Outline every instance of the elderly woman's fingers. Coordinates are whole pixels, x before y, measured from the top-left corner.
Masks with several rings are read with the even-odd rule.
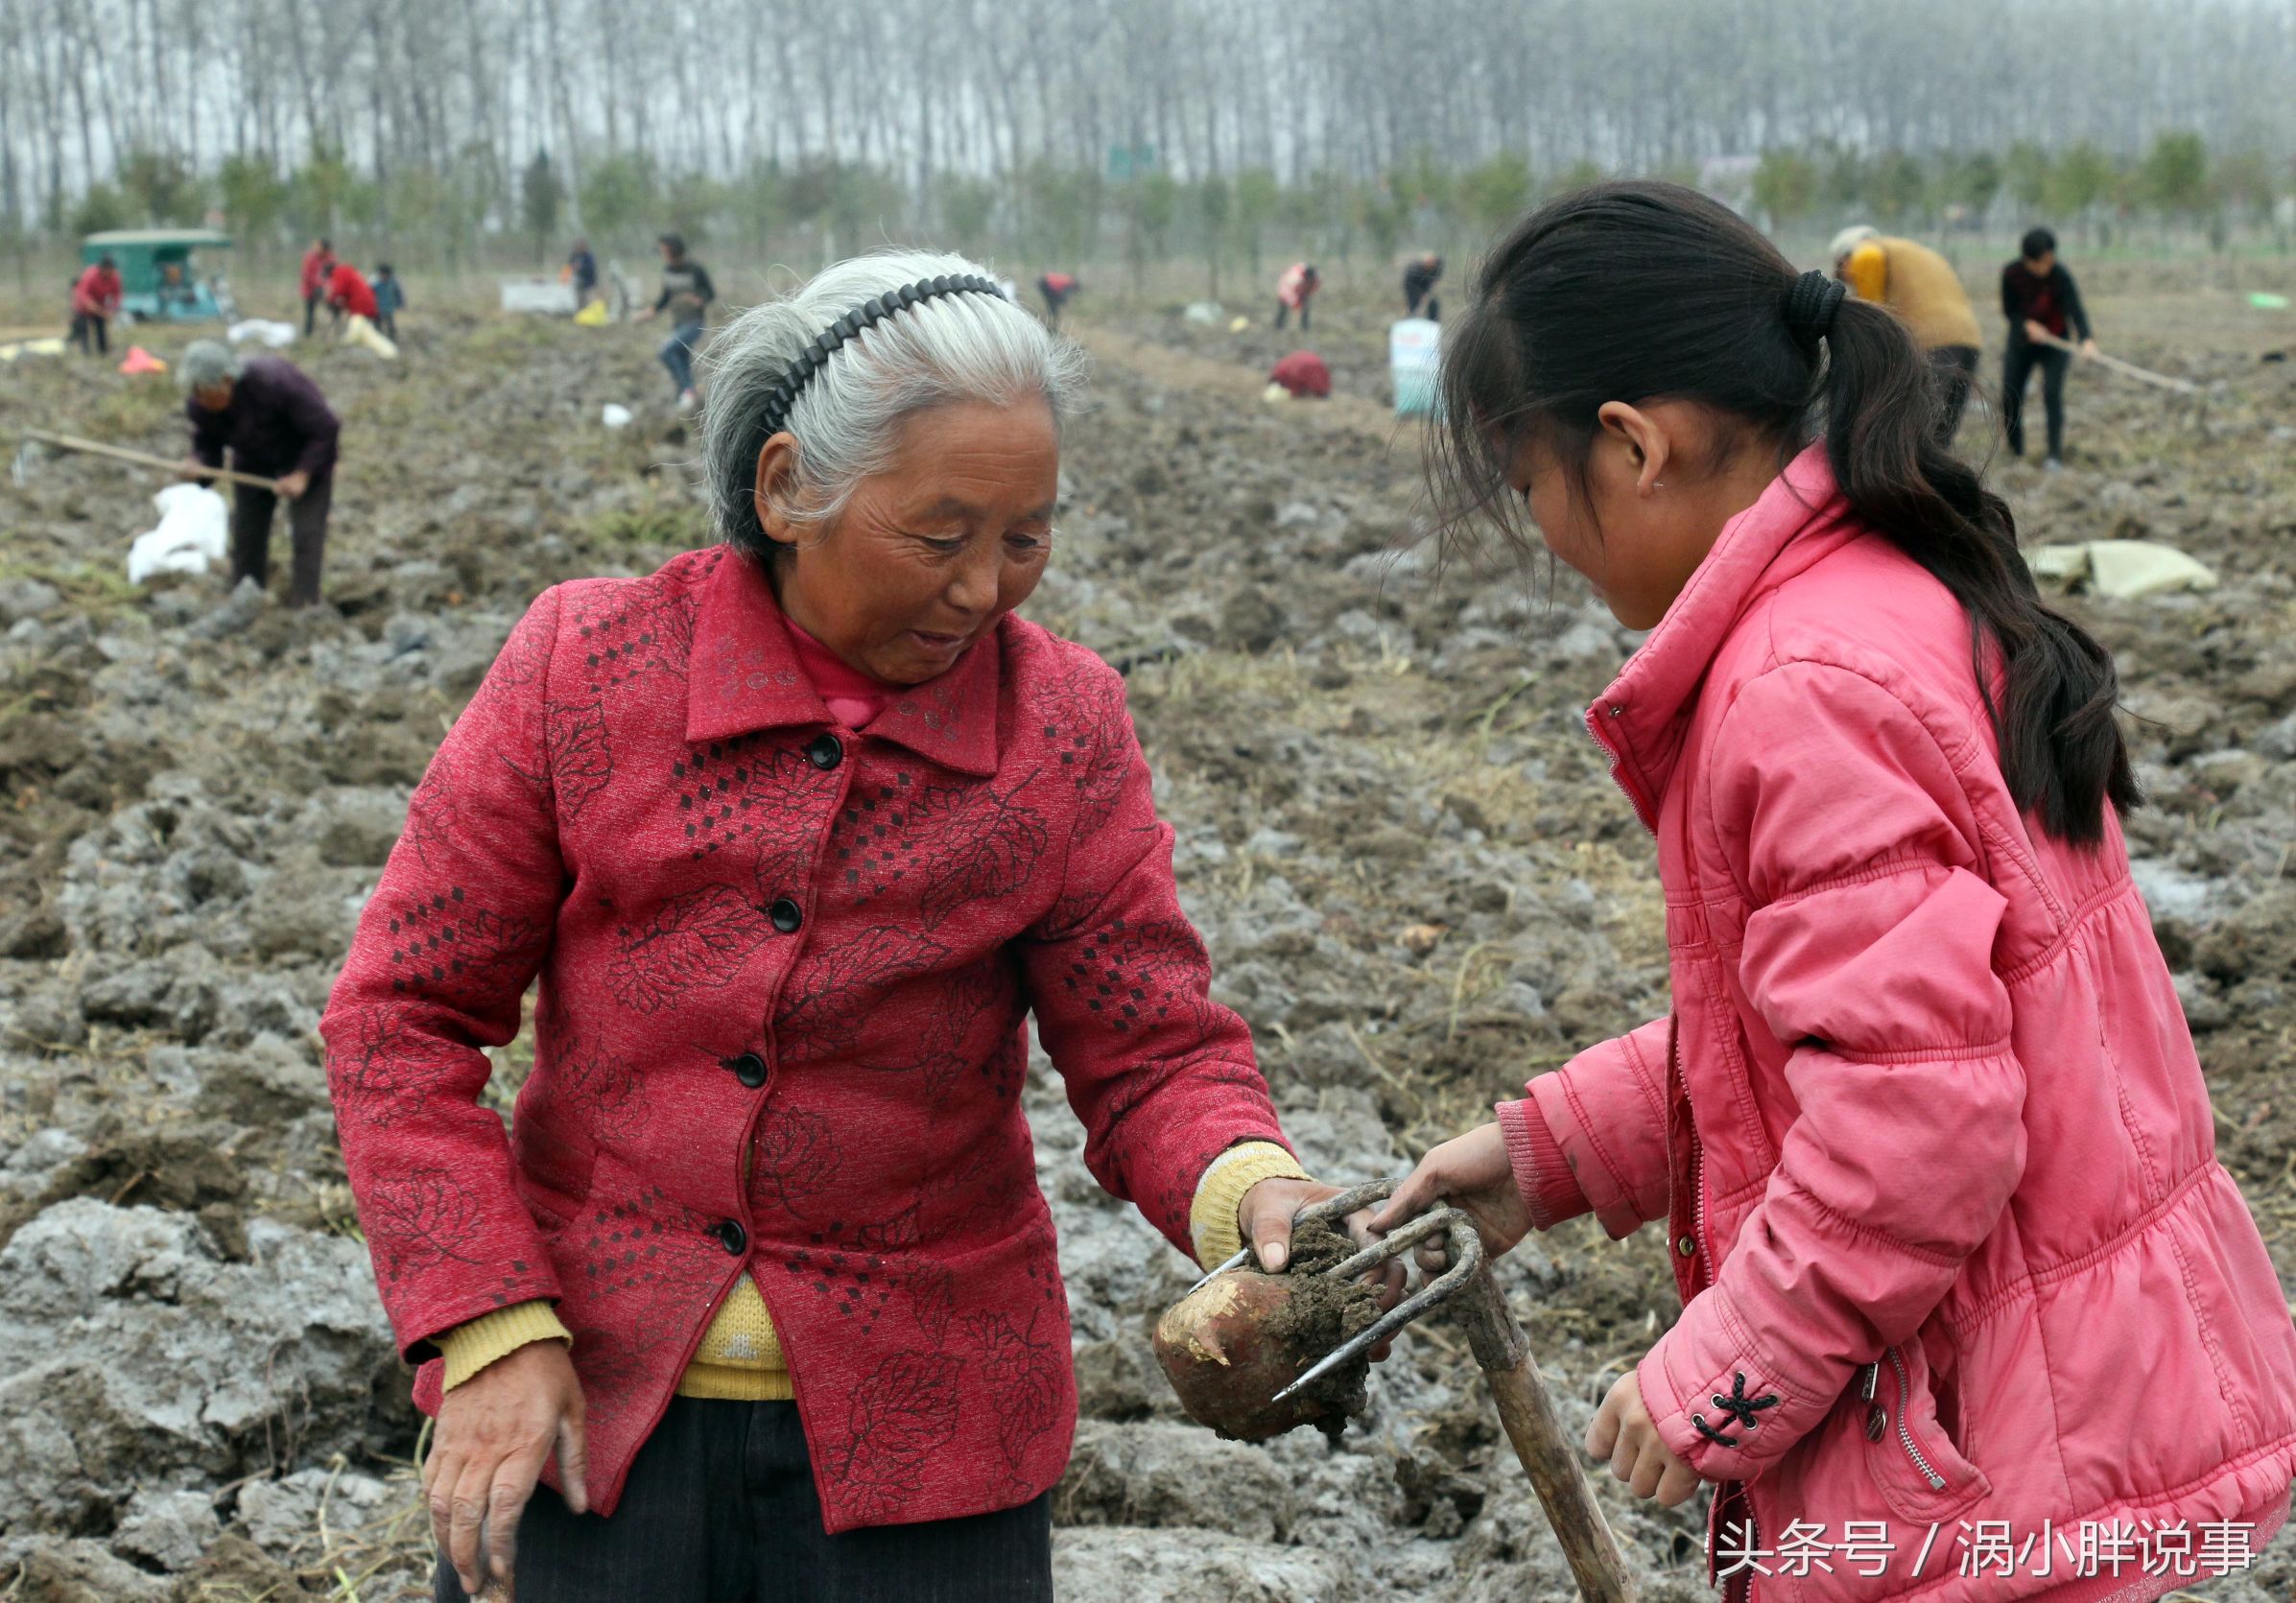
[[[494,1464],[484,1456],[467,1461],[449,1495],[447,1554],[466,1592],[476,1593],[481,1586],[480,1539],[486,1513]]]
[[[550,1450],[552,1439],[546,1435],[536,1447],[509,1454],[498,1463],[486,1494],[485,1552],[487,1572],[493,1581],[508,1581],[513,1567],[518,1524]]]
[[[451,1530],[452,1495],[462,1473],[462,1454],[442,1444],[436,1444],[423,1465],[422,1479],[435,1546],[441,1555],[448,1551]]]
[[[586,1488],[586,1442],[583,1400],[578,1387],[566,1411],[560,1419],[556,1434],[556,1448],[562,1495],[571,1511],[579,1515],[587,1512]]]

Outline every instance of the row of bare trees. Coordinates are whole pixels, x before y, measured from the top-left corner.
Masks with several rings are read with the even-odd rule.
[[[1415,166],[1456,173],[1508,155],[1546,176],[1587,162],[1608,170],[1683,171],[1714,157],[1808,147],[1916,153],[2079,147],[2134,156],[2172,130],[2251,155],[2286,185],[2296,142],[2296,5],[2287,0],[0,0],[0,233],[68,230],[80,199],[107,184],[150,218],[217,209],[256,229],[376,211],[456,237],[539,221],[527,200],[540,152],[569,225],[617,184],[654,193],[686,179],[735,189],[804,173],[861,171],[931,206],[970,179],[1006,198],[1067,173],[1126,180],[1149,170],[1189,185],[1265,173],[1289,189],[1352,185]]]

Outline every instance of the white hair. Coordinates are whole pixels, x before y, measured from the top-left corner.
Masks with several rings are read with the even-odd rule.
[[[227,344],[212,340],[199,340],[187,346],[178,362],[178,372],[180,386],[186,392],[196,392],[239,378],[243,367],[242,359]]]
[[[1050,406],[1056,428],[1073,408],[1082,388],[1085,360],[1080,349],[1052,334],[1033,316],[997,295],[966,292],[943,295],[893,314],[843,342],[806,383],[782,424],[799,445],[799,498],[786,511],[800,522],[835,519],[861,480],[888,468],[901,423],[922,410],[972,400],[1006,407],[1035,397]],[[720,537],[756,555],[774,551],[755,510],[755,474],[773,391],[793,361],[840,318],[887,292],[935,277],[972,274],[994,280],[989,270],[955,254],[892,249],[847,260],[826,268],[793,293],[745,311],[711,342],[705,364],[710,390],[701,424],[706,493]]]

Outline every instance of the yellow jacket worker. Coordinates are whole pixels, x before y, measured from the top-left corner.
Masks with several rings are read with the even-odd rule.
[[[1862,299],[1885,305],[1907,325],[1918,345],[1929,354],[1938,385],[1937,438],[1950,445],[1956,429],[1978,365],[1981,338],[1976,315],[1955,271],[1939,253],[1914,241],[1879,234],[1872,226],[1854,225],[1835,235],[1831,248],[1836,277]]]

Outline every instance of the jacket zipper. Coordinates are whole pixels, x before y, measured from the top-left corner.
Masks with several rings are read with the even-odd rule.
[[[1702,1179],[1703,1150],[1695,1121],[1694,1110],[1688,1088],[1687,1075],[1679,1059],[1678,1022],[1669,1028],[1669,1069],[1681,1087],[1688,1122],[1691,1145],[1691,1182],[1693,1203],[1692,1239],[1695,1262],[1708,1284],[1712,1284],[1712,1272],[1707,1254],[1706,1200]]]
[[[1924,1476],[1932,1490],[1944,1491],[1948,1484],[1921,1452],[1910,1430],[1906,1402],[1910,1394],[1909,1375],[1902,1356],[1894,1346],[1885,1351],[1900,1384],[1897,1431],[1903,1450]],[[1868,1439],[1878,1441],[1888,1424],[1888,1411],[1875,1401],[1880,1360],[1864,1365],[1860,1396],[1869,1405],[1864,1428]]]
[[[1628,801],[1636,818],[1654,838],[1657,832],[1651,816],[1645,813],[1645,805],[1628,782],[1623,769],[1623,756],[1600,735],[1597,719],[1599,712],[1607,711],[1614,718],[1621,715],[1623,708],[1612,703],[1603,703],[1589,709],[1584,720],[1587,733],[1604,755],[1612,781]]]

